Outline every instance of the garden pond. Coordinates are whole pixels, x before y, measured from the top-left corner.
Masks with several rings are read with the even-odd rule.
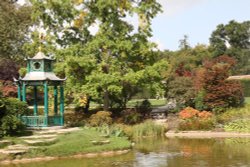
[[[13,165],[3,165],[6,167],[250,167],[250,138],[224,138],[202,139],[173,138],[164,139],[144,139],[141,141],[136,143],[132,151],[126,154],[109,157],[83,158],[73,158],[56,160]]]

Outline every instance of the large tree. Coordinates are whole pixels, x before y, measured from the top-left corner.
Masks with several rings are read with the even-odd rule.
[[[0,3],[0,55],[0,59],[3,58],[13,59],[16,60],[20,60],[24,58],[24,52],[22,48],[23,44],[27,41],[27,32],[31,23],[31,6],[20,6],[14,2],[17,2],[13,0],[1,0]]]
[[[232,20],[227,24],[222,24],[218,25],[216,29],[211,35],[210,40],[211,48],[213,52],[214,57],[217,57],[224,54],[228,55],[233,58],[237,60],[237,64],[234,71],[239,74],[250,73],[249,54],[250,56],[250,21],[241,22],[241,23]]]
[[[84,94],[91,96],[91,98],[104,104],[105,111],[110,107],[116,106],[125,107],[128,100],[142,88],[146,88],[155,93],[163,90],[162,82],[163,77],[161,72],[165,70],[167,65],[167,61],[158,61],[158,54],[153,51],[155,44],[148,41],[148,38],[152,36],[150,27],[151,21],[160,10],[160,4],[153,0],[137,0],[139,1],[125,0],[116,1],[110,0],[102,0],[74,1],[68,0],[60,1],[46,0],[44,1],[36,0],[31,1],[36,10],[33,16],[37,19],[41,21],[48,35],[54,35],[54,41],[62,47],[56,54],[59,61],[64,61],[58,64],[57,72],[61,75],[66,75],[68,78],[67,84],[68,94],[74,94],[75,100],[79,99]],[[133,25],[126,20],[129,15],[133,17],[137,15],[139,19],[139,29],[134,31]],[[93,25],[98,29],[96,33],[90,33],[90,29]]]

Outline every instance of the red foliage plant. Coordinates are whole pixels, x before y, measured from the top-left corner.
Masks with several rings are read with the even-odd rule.
[[[4,81],[6,82],[0,81],[1,85],[1,91],[3,96],[6,97],[16,97],[17,95],[17,88],[14,84],[13,86],[13,82],[9,81]]]
[[[184,63],[180,63],[176,70],[175,69],[175,73],[177,76],[184,77],[191,77],[192,75],[191,71],[190,71],[186,69],[185,70]]]
[[[221,109],[229,107],[234,107],[238,106],[242,103],[243,95],[243,90],[241,84],[237,81],[230,81],[226,80],[229,76],[229,70],[235,65],[236,61],[232,58],[228,56],[224,55],[223,55],[212,60],[204,62],[204,67],[203,71],[199,72],[198,70],[197,75],[194,82],[195,84],[196,90],[201,90],[201,88],[205,90],[206,93],[204,99],[204,103],[206,106],[208,110],[218,109],[220,108]]]

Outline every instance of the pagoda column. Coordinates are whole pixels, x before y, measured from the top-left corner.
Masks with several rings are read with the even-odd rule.
[[[34,86],[34,116],[37,116],[38,111],[37,98],[37,86]]]
[[[27,83],[23,82],[22,87],[22,101],[26,102],[26,84]]]
[[[56,116],[58,113],[58,90],[56,84],[54,87],[54,112]]]
[[[62,83],[60,86],[60,108],[61,122],[61,126],[63,126],[64,122],[64,89]]]
[[[44,82],[44,108],[45,122],[44,121],[45,126],[48,126],[48,86],[47,82]]]
[[[21,101],[22,101],[21,94],[21,86],[18,82],[17,86],[18,92],[17,91],[18,95],[18,99]]]

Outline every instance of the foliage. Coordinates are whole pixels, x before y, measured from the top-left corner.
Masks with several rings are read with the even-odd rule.
[[[206,107],[204,103],[204,98],[206,94],[204,90],[200,90],[197,94],[194,100],[195,104],[195,108],[199,110],[202,110],[206,108]]]
[[[121,112],[122,121],[123,123],[132,125],[133,124],[140,123],[143,119],[143,118],[142,114],[138,112],[136,108],[129,108],[131,109],[126,109]]]
[[[197,117],[199,112],[198,110],[192,108],[192,107],[188,107],[184,109],[179,112],[179,117],[182,119],[189,119]]]
[[[175,99],[179,108],[184,108],[182,107],[193,105],[193,100],[195,96],[195,91],[194,91],[192,79],[189,77],[175,77],[173,80],[168,83],[168,87],[167,98],[171,99]]]
[[[133,132],[132,137],[134,139],[139,139],[145,137],[155,137],[164,136],[165,134],[166,129],[165,128],[163,125],[159,125],[150,120],[148,120],[144,122],[133,126],[132,128]]]
[[[179,116],[182,120],[179,125],[179,129],[182,130],[209,130],[215,127],[215,121],[212,113],[207,111],[201,111],[191,108],[192,107],[188,107],[184,109],[179,113]]]
[[[23,44],[28,41],[27,37],[28,39],[27,33],[29,29],[29,26],[31,26],[31,12],[30,12],[32,8],[31,6],[20,6],[15,3],[8,1],[4,0],[0,0],[0,32],[1,36],[0,49],[0,57],[3,58],[11,59],[16,60],[21,60],[24,58],[25,54],[22,48]],[[7,70],[11,70],[13,69],[9,69]]]
[[[27,104],[18,100],[19,99],[13,98],[9,98],[5,99],[0,99],[2,102],[2,104],[0,110],[0,127],[3,134],[4,135],[11,135],[16,134],[24,130],[24,126],[22,122],[20,121],[19,116],[23,115],[28,113],[29,110]]]
[[[225,131],[236,132],[250,132],[250,119],[239,119],[241,120],[236,120],[225,125],[224,127]]]
[[[67,127],[75,127],[84,126],[86,123],[86,116],[81,112],[76,112],[72,113],[65,113],[64,116],[64,120]]]
[[[117,133],[117,131],[120,135],[121,136],[125,136],[130,138],[131,139],[132,139],[133,133],[133,126],[122,124],[114,124],[111,126],[111,130],[113,133]]]
[[[201,75],[196,78],[196,79],[200,81],[196,81],[197,85],[199,85],[200,89],[199,91],[204,91],[203,97],[196,97],[204,100],[203,101],[204,106],[199,106],[200,108],[210,110],[221,112],[222,111],[226,108],[239,106],[243,104],[243,98],[244,100],[242,88],[239,82],[235,81],[231,81],[225,80],[228,78],[230,69],[232,69],[236,61],[232,58],[224,55],[213,59],[208,61],[208,60],[204,62],[204,71],[201,73],[197,73]],[[198,103],[202,104],[201,101]]]
[[[238,63],[237,64],[234,70],[234,73],[247,74],[250,72],[248,58],[250,51],[249,53],[250,43],[249,41],[250,37],[249,31],[250,25],[250,21],[240,22],[242,23],[240,23],[233,20],[226,24],[219,24],[216,29],[212,34],[210,38],[211,49],[215,57],[225,54],[229,55],[235,59],[236,59]],[[227,46],[229,45],[230,47]]]
[[[0,80],[0,84],[2,84],[0,88],[0,92],[1,91],[3,96],[6,97],[16,97],[17,95],[17,88],[14,84],[13,86],[13,82],[9,81],[5,81],[1,82]]]
[[[105,111],[99,111],[95,114],[91,115],[89,122],[91,126],[97,126],[110,125],[112,123],[111,112]]]
[[[144,88],[149,90],[155,94],[164,91],[162,82],[163,78],[162,73],[166,68],[168,64],[165,60],[159,61],[157,53],[152,51],[157,47],[154,43],[150,43],[147,38],[152,36],[150,26],[152,20],[160,10],[161,6],[156,0],[148,1],[135,1],[125,0],[121,3],[117,1],[106,1],[102,0],[94,1],[79,1],[79,2],[68,0],[61,2],[45,0],[47,1],[33,0],[31,2],[35,10],[32,15],[35,20],[41,21],[44,29],[47,30],[46,35],[51,36],[53,46],[59,45],[63,48],[58,51],[53,51],[59,61],[57,71],[60,76],[68,76],[65,93],[70,95],[75,94],[73,101],[78,101],[78,97],[84,94],[91,97],[93,101],[104,104],[104,110],[115,107],[125,107],[128,100],[135,94]],[[129,15],[138,15],[140,24],[138,29],[134,34],[132,25],[125,18]],[[98,29],[96,33],[92,33],[88,30],[95,25]]]
[[[18,72],[19,68],[16,62],[12,59],[0,58],[0,80],[7,81],[12,81],[13,79],[13,77],[18,78]]]
[[[144,100],[137,104],[135,108],[136,108],[137,112],[141,113],[144,118],[148,116],[149,116],[149,114],[152,109],[150,101],[147,99]]]
[[[150,120],[147,120],[143,122],[142,123],[131,126],[132,125],[118,124],[113,124],[111,127],[111,133],[115,134],[119,134],[121,136],[126,136],[133,140],[138,140],[142,138],[149,137],[157,137],[164,136],[166,131],[166,128],[162,125],[157,124],[154,122]]]
[[[225,124],[229,123],[235,120],[238,120],[246,118],[250,118],[250,105],[248,104],[244,105],[246,106],[236,108],[232,108],[228,109],[224,112],[217,115],[216,118],[218,123]]]

